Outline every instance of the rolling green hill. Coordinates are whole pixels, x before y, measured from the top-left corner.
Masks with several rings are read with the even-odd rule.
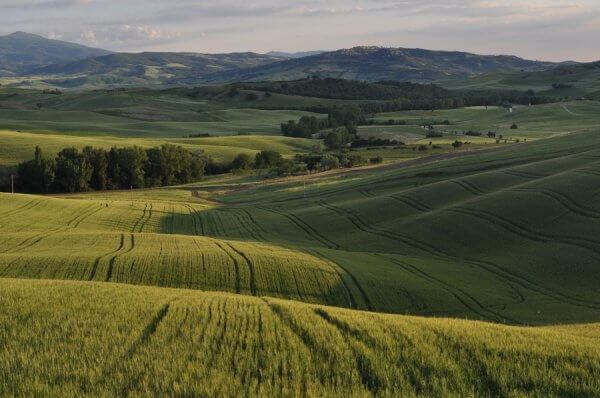
[[[74,62],[85,58],[106,55],[111,52],[105,50],[87,47],[82,45],[56,40],[47,39],[40,36],[21,32],[16,32],[9,35],[0,37],[0,77],[24,75],[32,70],[44,67],[52,64]]]
[[[597,196],[597,162],[600,157],[600,136],[595,132],[568,135],[490,152],[412,167],[393,166],[387,171],[321,178],[303,182],[294,180],[280,184],[206,187],[199,185],[135,193],[132,207],[129,192],[83,195],[58,199],[3,194],[1,202],[3,252],[0,256],[0,276],[118,281],[128,283],[246,292],[259,295],[271,292],[277,296],[374,311],[474,318],[498,322],[542,324],[600,321],[600,303],[597,299],[598,274],[596,270],[600,248],[597,241],[599,211],[593,199]],[[312,292],[306,281],[320,281]],[[216,254],[222,245],[231,256]],[[325,269],[330,281],[321,274]]]
[[[7,396],[219,396],[471,396],[497,396],[592,397],[599,391],[600,353],[597,342],[600,331],[598,324],[543,328],[512,327],[471,321],[384,315],[302,304],[270,298],[256,298],[229,294],[81,282],[43,281],[0,279],[0,340],[0,394]]]

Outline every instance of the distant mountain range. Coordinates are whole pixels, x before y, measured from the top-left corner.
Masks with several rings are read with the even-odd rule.
[[[56,40],[51,40],[32,34],[18,32],[0,38],[0,77],[11,77],[10,86],[25,86],[87,88],[114,86],[168,86],[213,84],[246,81],[294,80],[310,76],[331,77],[370,81],[390,80],[419,82],[424,83],[438,80],[459,79],[491,72],[538,71],[551,69],[562,64],[527,60],[513,56],[491,56],[457,52],[399,48],[359,47],[329,52],[318,51],[299,53],[271,52],[264,55],[250,52],[221,54],[177,53],[165,52],[117,53]]]
[[[87,47],[82,45],[56,40],[52,40],[44,38],[40,36],[21,32],[16,32],[7,36],[0,36],[0,76],[18,76],[26,73],[33,69],[53,64],[71,62],[82,59],[110,54],[110,51]]]
[[[553,68],[559,64],[548,62],[531,61],[513,56],[493,56],[479,55],[462,52],[436,51],[416,49],[370,47],[356,47],[295,59],[291,59],[227,73],[217,73],[207,78],[216,81],[248,81],[293,80],[313,75],[321,77],[330,77],[372,81],[387,80],[425,82],[451,78],[465,78],[482,73],[518,71],[538,71]]]

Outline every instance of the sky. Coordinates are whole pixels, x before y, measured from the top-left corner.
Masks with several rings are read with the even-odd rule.
[[[509,54],[531,59],[554,61],[572,60],[591,61],[600,60],[600,0],[503,0],[343,0],[58,0],[0,0],[0,35],[20,31],[117,51],[137,52],[144,51],[182,51],[216,53],[240,51],[268,52],[273,50],[286,51],[332,50],[364,45],[467,51],[482,54]]]

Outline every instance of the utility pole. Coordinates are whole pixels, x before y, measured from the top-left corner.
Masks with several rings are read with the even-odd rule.
[[[133,188],[134,187],[130,186],[131,200],[131,205],[133,208],[134,203],[133,205]]]
[[[11,174],[11,193],[14,194],[14,175]]]

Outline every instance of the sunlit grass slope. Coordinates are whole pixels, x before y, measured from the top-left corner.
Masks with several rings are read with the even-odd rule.
[[[3,218],[0,239],[0,275],[14,277],[74,279],[227,291],[252,295],[264,295],[345,306],[351,306],[351,292],[346,285],[348,278],[336,264],[307,253],[283,248],[260,242],[262,230],[245,213],[235,219],[212,214],[207,218],[200,216],[204,206],[169,202],[129,202],[117,201],[52,199],[32,196],[1,194],[0,199],[0,211]],[[216,231],[230,230],[232,235],[250,233],[256,239],[252,241],[228,240],[194,236],[208,232],[209,228]]]
[[[598,326],[589,325],[583,335],[580,327],[536,328],[513,327],[470,321],[386,315],[303,304],[269,298],[257,298],[230,294],[82,282],[44,281],[0,279],[0,395],[7,396],[311,396],[488,396],[588,397],[597,395],[600,390],[600,351]]]

